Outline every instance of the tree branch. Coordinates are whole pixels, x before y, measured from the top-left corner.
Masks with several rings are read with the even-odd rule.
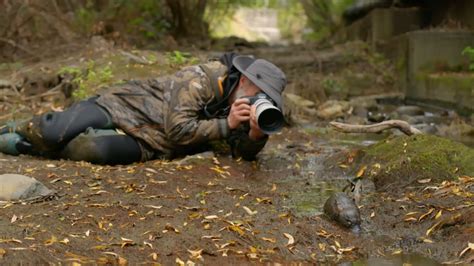
[[[389,120],[370,125],[356,125],[348,124],[337,122],[330,122],[330,125],[334,127],[338,131],[346,133],[378,133],[384,130],[394,128],[398,129],[404,133],[409,136],[417,134],[423,134],[421,131],[413,127],[405,121],[399,120]]]

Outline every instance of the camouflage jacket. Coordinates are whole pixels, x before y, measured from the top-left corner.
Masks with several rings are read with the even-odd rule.
[[[204,113],[204,106],[215,101],[216,96],[210,82],[218,82],[207,76],[201,67],[197,65],[184,68],[173,75],[164,76],[144,81],[131,81],[125,84],[116,85],[100,95],[96,102],[109,112],[116,126],[128,134],[138,139],[145,149],[152,150],[155,154],[150,156],[149,152],[143,159],[149,159],[160,156],[171,158],[202,151],[210,141],[219,140],[227,140],[231,147],[233,155],[249,160],[254,159],[256,154],[264,147],[267,138],[256,141],[251,140],[248,136],[249,128],[244,126],[236,130],[229,130],[225,113],[217,118],[207,118]],[[217,60],[204,64],[216,77],[225,75],[227,67]]]

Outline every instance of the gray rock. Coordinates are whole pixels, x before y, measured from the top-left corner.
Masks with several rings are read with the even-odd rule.
[[[423,109],[417,106],[400,106],[394,111],[397,113],[401,115],[407,115],[411,116],[420,115],[424,115],[424,113]]]
[[[34,178],[22,175],[14,174],[2,174],[0,177],[0,200],[6,201],[15,200],[27,200],[39,197],[43,197],[55,194],[55,191],[49,189],[40,182]]]
[[[358,233],[360,231],[360,227],[361,221],[359,208],[356,205],[353,199],[348,196],[345,193],[339,192],[332,195],[326,202],[324,206],[324,212],[327,216],[341,225],[345,227],[349,228],[354,232]]]

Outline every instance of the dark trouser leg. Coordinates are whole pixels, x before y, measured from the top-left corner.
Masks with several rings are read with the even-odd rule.
[[[96,164],[106,164],[110,165],[121,164],[128,164],[140,161],[142,157],[142,153],[139,143],[133,138],[127,135],[118,134],[115,130],[99,130],[88,128],[85,133],[81,134],[68,143],[66,147],[62,152],[61,157],[72,160],[83,161],[87,161]]]
[[[37,153],[47,155],[62,150],[67,143],[90,127],[103,129],[113,127],[110,116],[106,111],[95,103],[95,97],[90,99],[76,103],[69,108],[62,112],[51,112],[36,116],[30,121],[18,126],[17,132],[28,140],[32,145],[32,153]]]

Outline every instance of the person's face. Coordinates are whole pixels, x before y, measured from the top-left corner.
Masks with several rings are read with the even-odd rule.
[[[232,94],[230,98],[232,104],[236,99],[238,99],[242,97],[254,96],[263,91],[258,87],[246,77],[242,74],[238,86]]]

